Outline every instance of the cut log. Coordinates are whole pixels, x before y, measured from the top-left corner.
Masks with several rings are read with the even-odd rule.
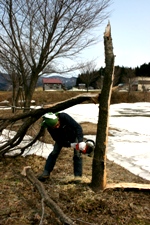
[[[134,183],[110,183],[112,184],[107,184],[105,188],[105,190],[110,189],[116,189],[131,190],[145,191],[149,191],[150,193],[150,184],[146,184]]]
[[[46,191],[43,184],[36,178],[31,168],[28,166],[29,167],[24,167],[23,171],[20,173],[25,176],[26,176],[31,183],[36,187],[45,203],[55,214],[58,219],[63,223],[61,224],[68,225],[75,225],[76,223],[71,220],[71,219],[67,217],[57,204],[50,198],[46,192]]]

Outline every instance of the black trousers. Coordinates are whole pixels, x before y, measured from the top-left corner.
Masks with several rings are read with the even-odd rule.
[[[50,174],[52,171],[56,163],[56,161],[58,157],[63,146],[62,146],[57,143],[55,143],[54,146],[53,150],[49,155],[46,161],[45,167],[44,170],[48,172]],[[74,176],[82,176],[82,157],[80,152],[75,149],[74,148],[73,162]]]

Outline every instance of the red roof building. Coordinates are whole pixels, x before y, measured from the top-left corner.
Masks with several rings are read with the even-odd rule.
[[[62,88],[62,81],[60,79],[54,78],[44,78],[42,79],[43,85],[43,89],[44,91],[49,90],[61,90]]]

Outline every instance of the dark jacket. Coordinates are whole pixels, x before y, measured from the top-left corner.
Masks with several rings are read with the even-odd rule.
[[[57,115],[59,119],[60,123],[60,127],[55,129],[53,128],[47,127],[47,129],[54,141],[65,147],[70,147],[70,143],[78,142],[82,142],[83,140],[83,133],[82,128],[72,117],[67,114],[62,112],[63,113],[58,113]]]

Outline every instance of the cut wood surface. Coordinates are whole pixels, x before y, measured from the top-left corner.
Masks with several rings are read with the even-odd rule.
[[[125,189],[135,190],[133,189],[137,190],[150,191],[150,184],[146,184],[134,183],[110,183],[112,184],[107,184],[105,188],[105,190],[108,189],[122,189],[127,190]]]

